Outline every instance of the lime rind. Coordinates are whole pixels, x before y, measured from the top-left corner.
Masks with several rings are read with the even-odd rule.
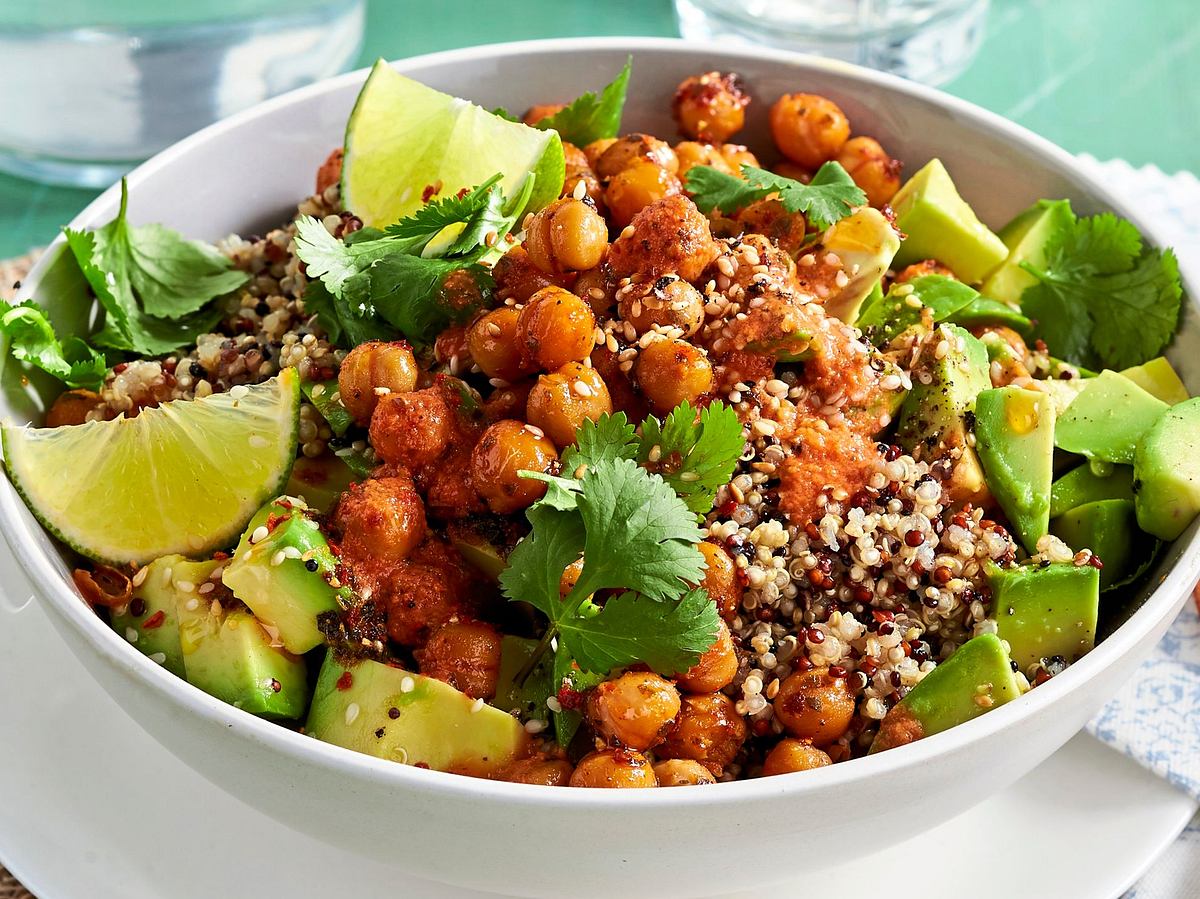
[[[254,512],[285,489],[295,460],[301,394],[297,372],[286,368],[277,378],[249,388],[238,399],[225,392],[200,399],[167,403],[132,417],[57,428],[3,427],[0,438],[9,479],[39,522],[58,539],[86,557],[112,565],[144,564],[170,552],[198,558],[234,544]]]
[[[498,172],[504,176],[501,185],[506,197],[517,196],[528,174],[534,174],[534,189],[522,212],[535,211],[558,197],[565,177],[565,164],[560,136],[552,130],[544,131],[501,118],[472,103],[435,90],[401,75],[382,60],[376,63],[359,94],[346,126],[341,187],[344,205],[369,226],[384,227],[422,207],[424,187],[441,182],[440,196],[449,196],[463,188],[474,188]]]

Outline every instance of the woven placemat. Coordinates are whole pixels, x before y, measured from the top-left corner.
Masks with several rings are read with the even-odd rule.
[[[41,251],[36,250],[26,255],[15,259],[0,260],[0,299],[11,300],[16,290],[16,286],[26,275]],[[36,899],[7,870],[0,866],[0,899]]]

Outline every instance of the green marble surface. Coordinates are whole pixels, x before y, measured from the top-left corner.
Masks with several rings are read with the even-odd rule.
[[[1154,163],[1165,170],[1200,170],[1200,27],[1195,0],[1145,0],[1132,4],[1115,0],[992,0],[983,47],[968,69],[945,89],[1023,124],[1073,152],[1088,152],[1101,159],[1122,157],[1137,165]],[[673,35],[677,34],[671,0],[515,0],[506,4],[468,0],[417,3],[413,0],[370,0],[366,35],[361,60],[365,64],[379,56],[397,58],[437,50],[498,41],[602,34]],[[48,241],[96,192],[49,187],[0,175],[0,259]]]

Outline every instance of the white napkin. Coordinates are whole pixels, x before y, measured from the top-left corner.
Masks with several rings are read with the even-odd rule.
[[[1189,602],[1163,640],[1126,686],[1087,726],[1087,731],[1200,800],[1200,617],[1197,604]],[[1169,176],[1153,165],[1135,169],[1123,160],[1100,162],[1085,154],[1080,157],[1082,163],[1158,226],[1155,236],[1174,247],[1183,269],[1191,274],[1194,284],[1200,279],[1200,181],[1188,171]],[[1126,895],[1125,899],[1177,899],[1200,896],[1200,814],[1146,876]]]

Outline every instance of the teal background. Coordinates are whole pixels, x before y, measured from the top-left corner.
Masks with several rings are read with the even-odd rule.
[[[1073,152],[1087,152],[1101,159],[1124,158],[1136,165],[1155,164],[1169,172],[1181,169],[1200,171],[1200,18],[1195,0],[992,0],[983,48],[967,70],[944,89],[1017,121]],[[567,36],[631,34],[674,37],[677,33],[671,0],[511,0],[506,4],[479,0],[370,0],[361,63],[489,42]],[[0,258],[17,255],[52,238],[97,192],[48,187],[0,175]]]

